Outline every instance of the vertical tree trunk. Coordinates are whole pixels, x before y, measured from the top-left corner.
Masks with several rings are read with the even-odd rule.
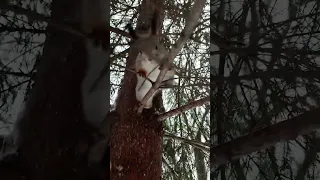
[[[162,123],[148,124],[154,117],[156,109],[161,108],[163,111],[161,95],[154,99],[155,109],[144,110],[141,115],[137,115],[137,111],[134,107],[138,107],[138,103],[135,97],[136,75],[133,73],[126,71],[123,83],[120,91],[116,109],[120,115],[119,122],[114,126],[111,141],[111,161],[112,165],[111,174],[111,179],[116,180],[157,180],[161,179],[162,169]],[[150,20],[156,7],[162,14],[164,11],[163,6],[163,0],[143,0],[141,7],[140,15],[138,20],[137,29],[141,28],[143,21],[147,24],[142,25],[150,27]],[[133,67],[136,56],[138,52],[131,51],[127,60],[127,68]],[[163,13],[160,19],[162,25],[163,18]],[[158,29],[159,32],[162,29]]]
[[[93,130],[84,120],[81,98],[81,83],[84,77],[86,68],[86,53],[84,39],[80,37],[67,32],[56,29],[50,25],[50,21],[47,30],[47,35],[42,57],[36,78],[35,85],[26,105],[25,113],[20,125],[21,133],[21,145],[19,151],[19,157],[27,170],[30,179],[35,180],[79,179],[101,179],[98,175],[94,178],[94,174],[89,171],[86,155],[87,149],[90,144],[90,136]],[[52,5],[52,20],[60,22],[65,19],[73,21],[78,20],[80,11],[79,0],[53,0]]]

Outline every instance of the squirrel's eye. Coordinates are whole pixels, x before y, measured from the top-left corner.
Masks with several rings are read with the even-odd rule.
[[[156,51],[158,48],[158,46],[155,46]]]

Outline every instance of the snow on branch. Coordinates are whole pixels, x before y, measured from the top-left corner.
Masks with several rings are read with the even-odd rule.
[[[140,103],[140,106],[137,113],[141,113],[148,100],[155,92],[159,87],[161,83],[169,68],[170,67],[172,66],[174,58],[176,57],[183,47],[192,34],[192,33],[197,25],[200,18],[200,16],[204,8],[206,0],[195,0],[194,4],[191,10],[187,19],[186,18],[186,23],[185,27],[180,34],[180,36],[176,43],[173,46],[170,51],[159,75],[155,83],[152,87],[144,97]]]

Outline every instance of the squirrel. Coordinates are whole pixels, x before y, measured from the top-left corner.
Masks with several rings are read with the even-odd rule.
[[[130,48],[134,48],[135,50],[139,52],[135,60],[135,70],[137,74],[137,84],[135,89],[136,93],[136,98],[140,103],[144,97],[152,87],[161,71],[162,67],[166,61],[169,53],[161,41],[161,35],[157,35],[157,26],[158,14],[157,10],[156,10],[151,21],[151,33],[145,35],[141,35],[137,34],[130,22],[127,27],[132,38],[132,42],[130,44]],[[173,68],[173,66],[170,66],[162,81],[160,88],[149,98],[145,107],[144,108],[148,109],[152,107],[152,102],[155,95],[161,91],[161,89],[172,87],[175,83],[174,78],[176,72]]]
[[[136,98],[140,103],[144,97],[152,87],[161,71],[158,62],[149,58],[144,52],[140,52],[137,56],[135,66],[135,70],[137,73],[137,84],[135,89],[136,93]],[[149,109],[151,108],[153,103],[152,104],[153,98],[154,96],[161,91],[161,89],[172,87],[175,83],[174,79],[175,73],[176,72],[172,69],[173,70],[168,70],[162,81],[162,83],[159,89],[149,98],[145,107],[143,108]]]
[[[160,67],[160,71],[162,68],[163,64],[167,61],[167,57],[169,53],[165,46],[164,45],[161,41],[163,35],[158,35],[157,31],[159,14],[157,9],[156,9],[152,17],[151,22],[151,26],[149,32],[146,34],[138,34],[133,28],[131,23],[127,24],[126,28],[128,29],[129,33],[132,38],[132,40],[130,43],[130,48],[137,50],[138,52],[142,52],[146,54],[149,58],[150,60],[154,60]],[[173,66],[170,66],[169,70],[171,70]]]

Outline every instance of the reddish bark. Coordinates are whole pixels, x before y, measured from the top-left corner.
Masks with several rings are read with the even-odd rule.
[[[145,180],[161,179],[162,169],[161,163],[162,161],[162,123],[154,123],[150,124],[151,120],[155,120],[155,109],[145,110],[139,116],[135,107],[138,107],[138,103],[135,97],[136,75],[127,73],[125,77],[120,95],[118,101],[117,110],[120,115],[119,121],[113,128],[111,143],[111,160],[112,166],[111,175],[111,179],[116,180]],[[161,95],[154,99],[155,105],[158,104],[157,108],[161,108],[160,104],[162,104],[161,99]],[[130,66],[130,58],[127,66]],[[132,53],[128,56],[134,57]]]
[[[135,97],[136,75],[127,71],[119,94],[119,98],[117,104],[117,110],[120,115],[120,121],[114,126],[111,141],[111,160],[112,166],[111,175],[111,179],[116,180],[157,180],[161,179],[162,169],[162,123],[149,123],[155,119],[155,109],[163,109],[161,95],[154,98],[154,109],[145,110],[138,116],[137,111],[138,103]],[[142,9],[138,22],[137,27],[141,26],[142,18],[148,19],[157,6],[159,12],[163,12],[163,1],[161,0],[156,1],[144,0],[141,7]],[[135,58],[138,52],[134,52],[130,51],[127,61],[127,68],[133,67]],[[163,18],[161,18],[161,23],[162,25]],[[150,23],[150,20],[145,22]]]

